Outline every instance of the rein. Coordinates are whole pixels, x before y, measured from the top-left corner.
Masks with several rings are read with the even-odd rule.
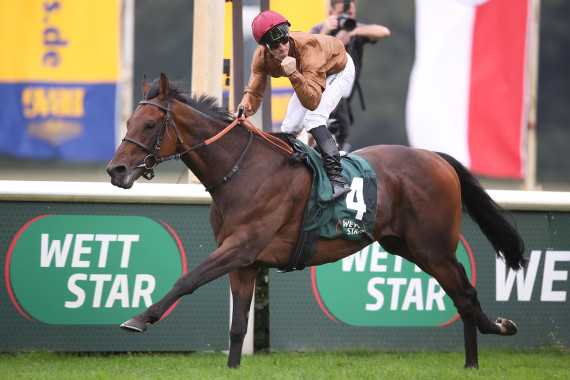
[[[262,131],[257,128],[248,120],[244,117],[240,117],[235,120],[223,130],[213,137],[206,141],[206,145],[217,140],[235,126],[239,124],[246,128],[251,132],[257,134],[263,138],[268,142],[290,155],[294,153],[293,149],[286,143],[278,138],[274,136]],[[240,121],[245,124],[240,124]]]
[[[182,152],[159,158],[157,156],[162,144],[163,138],[165,131],[170,138],[168,130],[168,124],[171,123],[179,142],[184,143],[171,115],[171,99],[168,99],[167,107],[153,101],[143,100],[139,104],[144,105],[148,104],[158,107],[166,112],[156,141],[155,148],[153,152],[144,144],[132,138],[125,136],[122,141],[128,141],[137,145],[145,150],[148,154],[137,168],[143,168],[147,170],[142,175],[145,179],[150,180],[154,178],[154,168],[160,163],[174,159],[179,160],[181,156],[191,151],[208,145],[216,141],[227,133],[237,125],[240,125],[247,129],[250,134],[249,140],[247,145],[236,163],[227,175],[213,185],[206,188],[208,192],[231,178],[239,168],[239,166],[250,146],[253,138],[253,133],[257,134],[271,144],[290,155],[294,153],[292,148],[288,144],[276,137],[257,129],[251,122],[242,116],[243,110],[240,106],[240,116],[225,128],[212,137]]]

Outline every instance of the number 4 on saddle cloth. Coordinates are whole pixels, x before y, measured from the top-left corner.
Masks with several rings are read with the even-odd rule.
[[[286,268],[281,268],[279,272],[285,272],[304,269],[306,264],[314,254],[319,237],[353,240],[368,239],[371,244],[375,240],[371,234],[375,221],[377,206],[377,191],[376,174],[365,159],[352,153],[341,158],[342,174],[352,190],[345,196],[333,201],[333,194],[332,187],[323,166],[321,155],[314,149],[288,135],[295,151],[306,153],[306,162],[313,172],[313,181],[305,214],[301,234],[291,262]]]

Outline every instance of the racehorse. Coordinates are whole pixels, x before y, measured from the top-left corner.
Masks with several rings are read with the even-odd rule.
[[[207,96],[191,96],[181,91],[177,82],[171,83],[165,74],[151,84],[143,77],[143,99],[127,123],[127,133],[107,168],[113,185],[127,189],[142,175],[151,179],[155,164],[178,157],[211,193],[210,221],[217,247],[203,262],[176,281],[172,289],[160,300],[145,311],[122,324],[122,329],[143,333],[149,324],[156,323],[177,300],[222,275],[229,274],[233,305],[228,365],[231,369],[239,366],[256,275],[262,267],[284,268],[290,261],[302,228],[301,224],[311,188],[312,178],[311,170],[305,165],[294,165],[289,151],[262,132],[254,133],[241,118],[235,120],[231,113],[217,105],[217,99]],[[378,205],[372,235],[387,252],[407,259],[435,278],[453,302],[463,322],[466,360],[465,367],[478,367],[477,329],[484,334],[513,335],[517,333],[515,323],[500,317],[494,322],[482,311],[477,295],[455,253],[458,246],[462,208],[471,216],[491,243],[498,257],[502,258],[511,269],[517,270],[526,266],[527,259],[523,258],[524,244],[518,232],[509,222],[505,211],[492,200],[478,181],[463,165],[449,155],[401,146],[369,146],[353,152],[366,160],[376,172]],[[315,254],[306,265],[314,266],[337,261],[366,247],[371,241],[319,238]]]

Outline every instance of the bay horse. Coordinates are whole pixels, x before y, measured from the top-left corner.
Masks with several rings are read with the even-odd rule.
[[[243,344],[256,276],[262,267],[283,268],[290,262],[301,231],[301,226],[312,183],[312,173],[306,165],[293,165],[290,154],[279,148],[262,133],[253,133],[245,127],[244,118],[235,120],[229,111],[217,105],[217,99],[207,96],[191,96],[181,91],[177,82],[170,82],[165,73],[151,84],[143,77],[143,99],[127,122],[127,133],[107,168],[113,185],[127,189],[141,176],[152,177],[155,164],[174,158],[180,159],[211,193],[210,221],[217,247],[203,262],[176,281],[172,289],[160,300],[145,311],[122,324],[122,329],[143,333],[149,324],[156,323],[177,300],[222,275],[229,274],[233,305],[228,366],[234,368],[240,365]],[[513,335],[517,333],[515,323],[500,317],[494,322],[482,311],[477,295],[455,253],[458,246],[462,208],[471,216],[491,243],[498,257],[502,258],[510,268],[517,270],[526,266],[523,240],[506,218],[506,212],[492,200],[478,181],[463,165],[449,155],[401,146],[369,146],[353,152],[366,160],[376,172],[378,205],[372,235],[387,252],[405,258],[435,278],[457,308],[464,326],[465,366],[478,368],[477,329],[484,334]],[[351,240],[319,238],[315,254],[306,265],[313,266],[334,262],[358,251],[370,244],[369,240]]]

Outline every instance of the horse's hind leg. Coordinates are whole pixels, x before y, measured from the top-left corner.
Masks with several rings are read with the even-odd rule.
[[[466,360],[464,368],[472,367],[478,368],[477,333],[477,327],[479,318],[482,313],[477,298],[477,293],[475,289],[469,281],[465,273],[463,266],[454,259],[447,260],[444,265],[431,265],[424,270],[435,278],[446,293],[452,300],[459,313],[463,323],[464,329],[464,339]]]
[[[259,268],[248,267],[235,270],[229,273],[231,290],[233,299],[233,303],[232,322],[230,332],[230,347],[228,361],[228,367],[232,368],[236,368],[240,365],[243,343],[247,330],[250,307],[255,286],[255,279],[259,271]]]
[[[482,334],[510,335],[513,335],[517,333],[517,326],[511,321],[504,318],[497,318],[496,322],[492,321],[489,316],[484,313],[476,296],[474,298],[477,316],[477,327]],[[471,286],[467,277],[466,271],[461,263],[457,263],[462,276],[462,278],[466,286]]]
[[[507,319],[499,318],[494,322],[483,312],[477,297],[477,291],[471,284],[467,276],[465,269],[461,263],[456,262],[455,265],[451,264],[439,267],[430,267],[428,273],[434,277],[439,283],[447,294],[453,301],[459,313],[464,325],[464,334],[466,358],[465,367],[473,367],[478,368],[477,337],[477,327],[482,334],[515,335],[517,331],[515,324]]]

